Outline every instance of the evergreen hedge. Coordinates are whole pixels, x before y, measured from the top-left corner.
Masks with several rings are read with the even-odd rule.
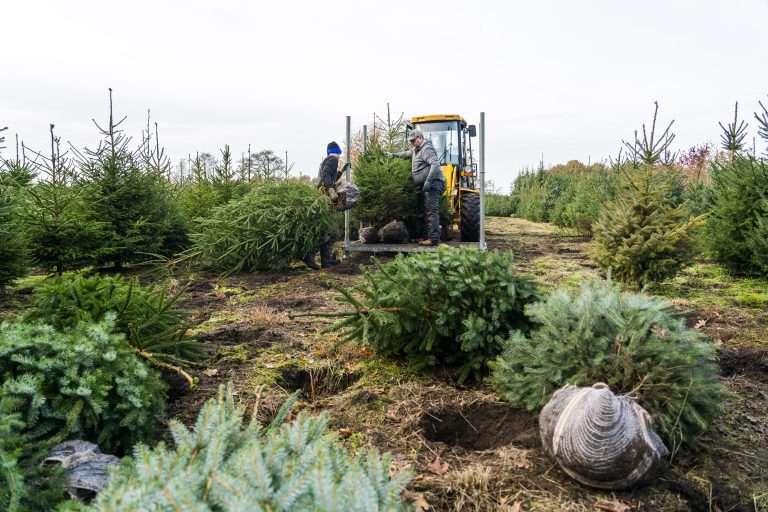
[[[719,410],[724,388],[718,379],[718,367],[714,362],[715,348],[701,333],[687,328],[681,318],[677,317],[670,302],[662,298],[633,293],[622,293],[618,287],[610,283],[591,282],[583,284],[580,291],[575,293],[562,289],[526,310],[537,326],[528,336],[518,331],[509,336],[503,353],[494,363],[493,380],[499,393],[513,404],[531,410],[538,410],[549,401],[553,392],[566,384],[589,386],[597,382],[605,382],[615,392],[639,396],[641,403],[655,414],[658,428],[674,450],[681,445],[695,446],[699,444],[698,435],[708,427],[710,421]]]
[[[178,421],[170,422],[175,445],[171,451],[162,444],[153,449],[137,446],[132,460],[127,460],[88,510],[105,511],[183,510],[192,512],[199,511],[334,511],[361,512],[406,510],[399,497],[410,479],[408,472],[390,477],[390,456],[380,457],[375,449],[352,457],[328,429],[328,416],[313,417],[302,411],[292,424],[281,424],[291,403],[283,407],[272,424],[263,429],[254,419],[244,425],[244,407],[234,405],[233,393],[229,390],[204,404],[192,432]]]
[[[530,321],[523,311],[526,305],[537,300],[538,296],[534,283],[530,278],[516,274],[512,267],[513,259],[511,253],[487,252],[472,248],[456,249],[444,246],[435,252],[419,253],[406,257],[400,255],[393,261],[364,272],[366,282],[349,290],[343,290],[340,300],[354,307],[354,312],[331,314],[345,317],[330,329],[341,332],[342,341],[354,340],[386,356],[406,357],[418,368],[441,364],[456,365],[459,383],[471,375],[478,377],[487,362],[500,352],[503,340],[511,330],[528,331]]]
[[[486,216],[509,217],[514,213],[514,206],[510,197],[510,196],[502,194],[490,193],[492,194],[486,194],[485,201]]]
[[[584,236],[592,236],[592,224],[597,220],[599,213],[606,203],[612,199],[615,193],[615,178],[612,173],[602,167],[596,170],[589,170],[573,176],[568,182],[562,193],[555,202],[550,216],[551,222],[560,227],[569,228]]]
[[[156,424],[163,416],[165,386],[156,373],[150,369],[128,348],[122,335],[112,333],[114,316],[110,315],[100,324],[82,323],[67,332],[60,332],[49,326],[37,324],[1,324],[0,329],[0,394],[19,403],[17,409],[32,436],[60,440],[78,438],[95,442],[107,453],[127,450],[137,442],[149,440]]]

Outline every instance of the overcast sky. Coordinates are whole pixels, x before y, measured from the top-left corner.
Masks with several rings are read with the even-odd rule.
[[[322,1],[218,2],[143,0],[129,2],[2,0],[0,6],[2,57],[0,71],[0,127],[8,126],[5,155],[11,157],[15,132],[31,147],[46,148],[49,123],[55,123],[57,134],[77,147],[96,145],[99,137],[90,119],[106,119],[109,89],[113,87],[116,114],[127,115],[126,130],[138,140],[149,108],[159,125],[161,142],[174,163],[196,150],[214,153],[227,143],[235,154],[269,148],[281,155],[287,150],[296,170],[313,175],[330,139],[343,143],[346,115],[352,116],[353,130],[369,122],[374,112],[383,113],[388,101],[394,111],[408,116],[456,112],[475,124],[487,112],[487,177],[506,189],[520,169],[536,165],[542,154],[547,165],[575,159],[596,161],[616,153],[624,140],[652,116],[654,99],[660,101],[660,121],[675,120],[676,149],[719,139],[718,121],[730,121],[735,100],[749,119],[761,100],[768,107],[768,0],[658,0],[422,1],[406,2]]]

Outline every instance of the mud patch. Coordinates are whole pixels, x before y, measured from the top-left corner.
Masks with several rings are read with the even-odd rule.
[[[283,340],[284,336],[278,331],[263,327],[247,328],[240,326],[228,326],[210,334],[204,336],[205,341],[214,345],[236,345],[248,343],[256,347],[263,348]]]
[[[277,309],[278,310],[285,311],[300,310],[298,311],[317,309],[318,307],[327,305],[327,300],[315,295],[316,296],[283,296],[273,297],[268,300],[269,306]]]
[[[483,402],[459,409],[444,409],[425,412],[420,420],[425,438],[434,442],[441,442],[451,446],[457,446],[470,450],[485,450],[498,448],[512,443],[528,448],[534,448],[540,445],[536,418],[532,413],[511,408],[508,404]]]
[[[719,364],[722,370],[723,376],[743,376],[751,380],[760,382],[764,384],[768,384],[768,349],[762,348],[743,348],[741,349],[722,349],[719,353]]]

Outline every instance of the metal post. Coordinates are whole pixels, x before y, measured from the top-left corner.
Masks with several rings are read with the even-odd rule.
[[[351,164],[350,156],[351,142],[351,117],[346,115],[346,162],[350,164],[347,168],[346,173],[346,181],[351,181],[351,173],[350,168]],[[348,252],[350,245],[350,222],[351,214],[350,210],[345,210],[345,222],[344,245],[345,253]]]
[[[480,112],[479,141],[479,168],[480,190],[480,224],[479,243],[481,250],[486,250],[485,225],[485,142],[485,112]]]
[[[362,154],[365,154],[367,149],[367,125],[363,125],[362,138]]]

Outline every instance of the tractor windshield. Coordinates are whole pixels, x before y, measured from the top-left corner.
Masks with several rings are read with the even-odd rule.
[[[420,123],[415,126],[423,132],[425,139],[431,140],[439,158],[441,165],[452,164],[459,165],[460,161],[460,135],[459,126],[457,121],[447,121],[445,122],[438,122]]]

